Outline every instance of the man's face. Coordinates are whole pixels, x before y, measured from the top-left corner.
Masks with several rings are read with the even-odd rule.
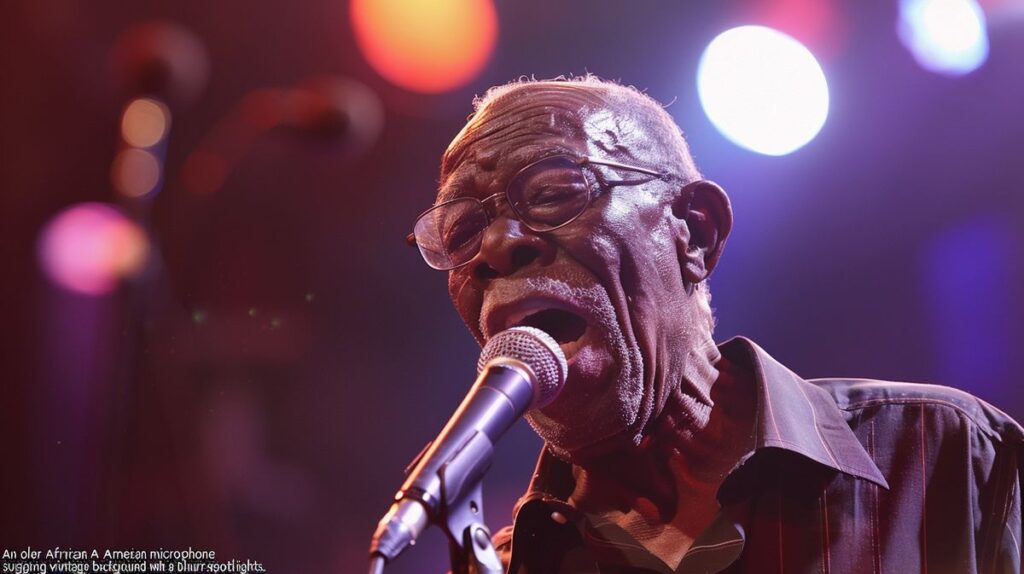
[[[468,264],[449,272],[449,292],[457,310],[480,342],[516,324],[543,328],[559,342],[569,363],[569,377],[560,395],[551,405],[528,414],[528,420],[555,451],[566,457],[590,456],[625,442],[636,443],[648,422],[661,410],[667,393],[680,384],[684,358],[700,338],[699,316],[684,284],[679,262],[679,227],[686,224],[673,215],[667,184],[656,179],[642,185],[616,188],[603,185],[602,179],[619,180],[638,176],[596,166],[595,199],[579,218],[561,229],[537,234],[521,224],[501,198],[495,218],[485,232],[480,252]],[[641,127],[604,108],[597,96],[572,90],[543,90],[536,94],[491,105],[458,139],[437,200],[468,196],[482,199],[503,190],[521,168],[540,158],[564,152],[668,171],[673,167],[644,139]]]

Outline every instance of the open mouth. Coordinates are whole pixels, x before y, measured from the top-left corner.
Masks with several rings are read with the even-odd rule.
[[[517,322],[512,326],[527,326],[537,328],[547,332],[559,345],[575,342],[583,336],[587,327],[586,320],[572,312],[560,309],[546,309],[529,314]]]

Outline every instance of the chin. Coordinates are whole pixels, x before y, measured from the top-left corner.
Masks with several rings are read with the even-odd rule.
[[[526,416],[529,423],[556,456],[568,461],[577,462],[596,457],[621,448],[639,444],[643,425],[640,419],[644,393],[642,362],[636,347],[627,351],[625,345],[605,345],[589,344],[576,350],[569,362],[569,376],[565,387],[552,404],[544,408],[530,411]]]

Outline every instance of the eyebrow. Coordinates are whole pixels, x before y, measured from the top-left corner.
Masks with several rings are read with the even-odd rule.
[[[579,152],[570,149],[566,146],[557,144],[541,148],[536,148],[519,156],[513,156],[518,165],[514,174],[531,164],[552,156],[563,155],[580,156]],[[449,173],[447,183],[440,186],[433,206],[458,197],[459,190],[466,186],[466,180],[470,179],[463,168],[468,162],[462,162],[453,171]]]
[[[435,199],[431,206],[435,206],[446,201],[456,198],[459,190],[469,186],[472,182],[470,177],[463,169],[462,171],[461,166],[449,174],[445,183],[440,185],[436,194]]]

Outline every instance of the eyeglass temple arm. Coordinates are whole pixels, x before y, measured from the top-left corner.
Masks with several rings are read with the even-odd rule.
[[[588,163],[633,171],[657,177],[663,179],[669,177],[668,173],[656,171],[650,169],[614,162],[602,160],[596,160],[588,157],[584,160]]]

